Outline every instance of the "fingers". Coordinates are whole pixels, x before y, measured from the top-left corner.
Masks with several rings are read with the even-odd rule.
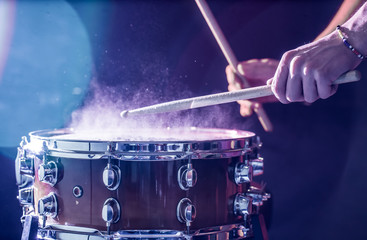
[[[272,90],[276,98],[281,102],[285,104],[290,102],[286,99],[287,82],[289,73],[288,66],[285,64],[281,62],[278,67],[275,73],[272,83]]]
[[[225,70],[227,78],[228,84],[228,90],[230,91],[234,91],[239,90],[243,88],[243,85],[239,83],[242,80],[238,79],[231,66],[227,66]],[[237,102],[240,104],[240,112],[241,116],[246,117],[252,115],[253,112],[252,107],[252,102],[251,102],[247,100],[242,100]]]
[[[305,69],[304,70],[304,81],[302,81],[303,86],[304,98],[305,102],[312,103],[318,99],[319,98],[318,94],[317,85],[315,80],[313,76],[309,73],[307,68]]]
[[[239,90],[244,88],[245,86],[242,80],[236,75],[231,66],[227,66],[225,71],[226,73],[228,84],[228,90],[230,91],[234,91]],[[260,72],[261,68],[259,68],[258,64],[261,60],[254,59],[244,62],[243,62],[238,65],[239,73],[244,76],[250,75],[248,74],[256,75],[256,72]],[[253,114],[253,110],[254,102],[247,100],[239,100],[241,101],[237,101],[240,106],[240,112],[241,116],[246,117],[247,117]],[[275,69],[275,67],[272,68]]]
[[[237,102],[240,104],[240,112],[241,116],[246,117],[252,115],[253,111],[253,102],[246,100],[242,100]]]
[[[234,73],[231,66],[229,65],[228,65],[225,70],[226,75],[228,83],[231,84],[233,84],[235,80],[234,77],[235,79]]]
[[[286,85],[286,98],[288,102],[291,102],[304,101],[303,92],[302,80],[302,76],[298,71],[302,66],[302,61],[299,57],[295,57],[291,60],[290,64],[288,77]]]
[[[337,87],[336,85],[332,85],[332,81],[328,75],[323,72],[317,71],[315,74],[315,76],[317,87],[319,98],[324,99],[325,99],[333,95],[336,91]]]
[[[240,79],[238,78],[230,65],[228,65],[225,70],[227,79],[229,85],[228,87],[229,91],[231,91],[238,90],[242,88],[242,83]]]
[[[302,77],[297,75],[292,77],[290,75],[287,81],[286,100],[289,102],[299,102],[304,101],[303,90],[302,81]]]
[[[311,62],[301,54],[295,51],[291,51],[284,54],[280,62],[273,79],[267,82],[271,84],[273,93],[279,101],[285,104],[291,102],[300,102],[302,101],[312,103],[320,98],[325,99],[336,93],[337,87],[331,83],[336,79],[335,74],[328,74],[328,68],[323,65],[323,63],[315,64],[315,62]]]
[[[251,60],[240,62],[237,67],[238,71],[241,75],[245,77],[250,86],[258,86],[265,85],[267,80],[273,77],[276,70],[279,62],[278,60],[270,59],[251,59]]]

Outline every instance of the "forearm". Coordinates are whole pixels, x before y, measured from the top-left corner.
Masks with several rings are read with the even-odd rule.
[[[358,9],[362,6],[365,1],[366,0],[344,0],[342,4],[337,12],[326,28],[323,31],[323,32],[319,34],[315,40],[315,41],[325,36],[334,31],[337,26],[342,24],[346,22],[356,11]]]
[[[341,25],[342,26],[342,30],[346,36],[351,45],[365,56],[367,55],[367,2],[360,7],[360,8],[348,21]]]

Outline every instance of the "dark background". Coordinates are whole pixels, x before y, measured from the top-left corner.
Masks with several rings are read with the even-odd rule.
[[[226,91],[227,85],[224,70],[227,64],[209,29],[193,1],[141,1],[57,1],[67,10],[57,11],[56,1],[45,4],[41,2],[19,1],[15,9],[14,41],[11,48],[0,89],[4,87],[4,83],[18,72],[26,72],[38,67],[43,74],[50,72],[51,84],[66,84],[70,81],[77,81],[78,73],[66,78],[54,71],[71,71],[75,68],[88,73],[87,85],[94,81],[107,88],[111,98],[126,102],[131,107],[143,106],[168,100]],[[364,78],[359,83],[347,84],[339,87],[337,94],[326,100],[320,100],[310,106],[299,103],[284,105],[279,103],[265,104],[265,108],[274,126],[273,133],[265,133],[254,116],[246,119],[239,116],[239,106],[235,103],[180,113],[194,117],[192,123],[198,126],[207,126],[248,130],[260,136],[263,142],[262,155],[265,160],[265,173],[256,181],[265,181],[272,194],[273,209],[269,232],[270,239],[365,239],[367,234],[364,228],[367,222],[366,163],[365,159],[367,134],[366,82]],[[215,1],[208,2],[239,60],[258,58],[280,58],[283,52],[313,40],[325,28],[342,1]],[[42,113],[38,98],[34,100],[32,109],[23,109],[21,104],[13,106],[8,119],[1,122],[5,140],[1,148],[0,229],[0,239],[20,239],[21,229],[20,221],[21,211],[16,198],[17,192],[14,174],[14,164],[17,142],[6,140],[6,136],[20,138],[15,132],[27,135],[30,130],[65,127],[69,123],[72,110],[82,108],[93,95],[88,87],[84,87],[80,99],[73,99],[58,107],[70,107],[70,111],[63,111],[61,116],[57,115],[60,110],[51,107],[55,114]],[[36,45],[24,38],[17,42],[17,32],[27,27],[18,23],[24,21],[27,11],[51,17],[61,26],[68,23],[71,31],[77,27],[67,21],[71,16],[78,21],[78,25],[86,34],[87,38],[62,38],[67,32],[68,26],[60,36],[63,40]],[[51,46],[60,50],[51,57],[44,56],[50,66],[58,64],[55,68],[30,65],[16,72],[12,71],[18,63],[12,54],[18,46],[15,42],[36,52]],[[90,50],[85,64],[76,65],[73,55],[64,63],[59,63],[54,59],[63,59],[67,53],[75,53],[77,49],[69,49],[68,41],[82,41],[79,46],[88,45]],[[48,91],[45,86],[34,74],[20,80],[38,87],[32,94],[38,96],[38,92]],[[42,41],[43,33],[50,30],[46,27],[27,32],[30,39],[37,35],[35,42]],[[5,89],[21,96],[23,91],[28,92],[27,84]],[[19,111],[27,111],[34,117],[21,119],[11,116]],[[367,76],[364,63],[358,67],[363,76]],[[11,104],[11,99],[1,98],[3,104]],[[54,122],[42,123],[47,119],[54,118]],[[130,103],[140,93],[139,101]],[[38,56],[34,53],[34,61],[38,63]]]

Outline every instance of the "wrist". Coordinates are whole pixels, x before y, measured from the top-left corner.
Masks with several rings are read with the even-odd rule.
[[[362,5],[362,6],[356,13],[356,14],[345,23],[341,26],[341,30],[343,33],[348,42],[359,52],[365,56],[367,55],[367,3],[366,3]]]
[[[366,55],[362,52],[357,49],[365,49],[362,47],[365,41],[360,42],[357,40],[361,39],[360,36],[357,36],[347,29],[339,25],[336,27],[336,31],[339,36],[340,39],[349,50],[357,57],[361,60],[364,60],[366,57]],[[354,42],[353,44],[350,42]],[[354,47],[357,46],[359,47]]]

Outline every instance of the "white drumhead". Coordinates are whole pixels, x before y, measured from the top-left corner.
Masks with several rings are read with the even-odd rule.
[[[179,159],[184,158],[191,154],[193,158],[214,158],[240,156],[246,151],[258,146],[259,142],[254,133],[245,131],[222,129],[198,128],[193,127],[187,128],[131,129],[122,129],[88,130],[76,131],[72,129],[63,129],[36,131],[30,133],[30,143],[26,147],[37,153],[46,151],[47,154],[57,157],[67,157],[89,159],[98,159],[106,156],[106,152],[120,159],[129,160],[146,160]]]
[[[255,134],[251,132],[245,131],[222,129],[198,128],[193,127],[189,128],[176,128],[154,129],[113,129],[82,131],[76,131],[72,129],[64,129],[51,131],[35,132],[33,134],[39,137],[51,138],[56,140],[99,141],[128,142],[132,141],[155,142],[168,142],[172,141],[174,142],[200,141],[221,140],[245,138],[254,136]]]

